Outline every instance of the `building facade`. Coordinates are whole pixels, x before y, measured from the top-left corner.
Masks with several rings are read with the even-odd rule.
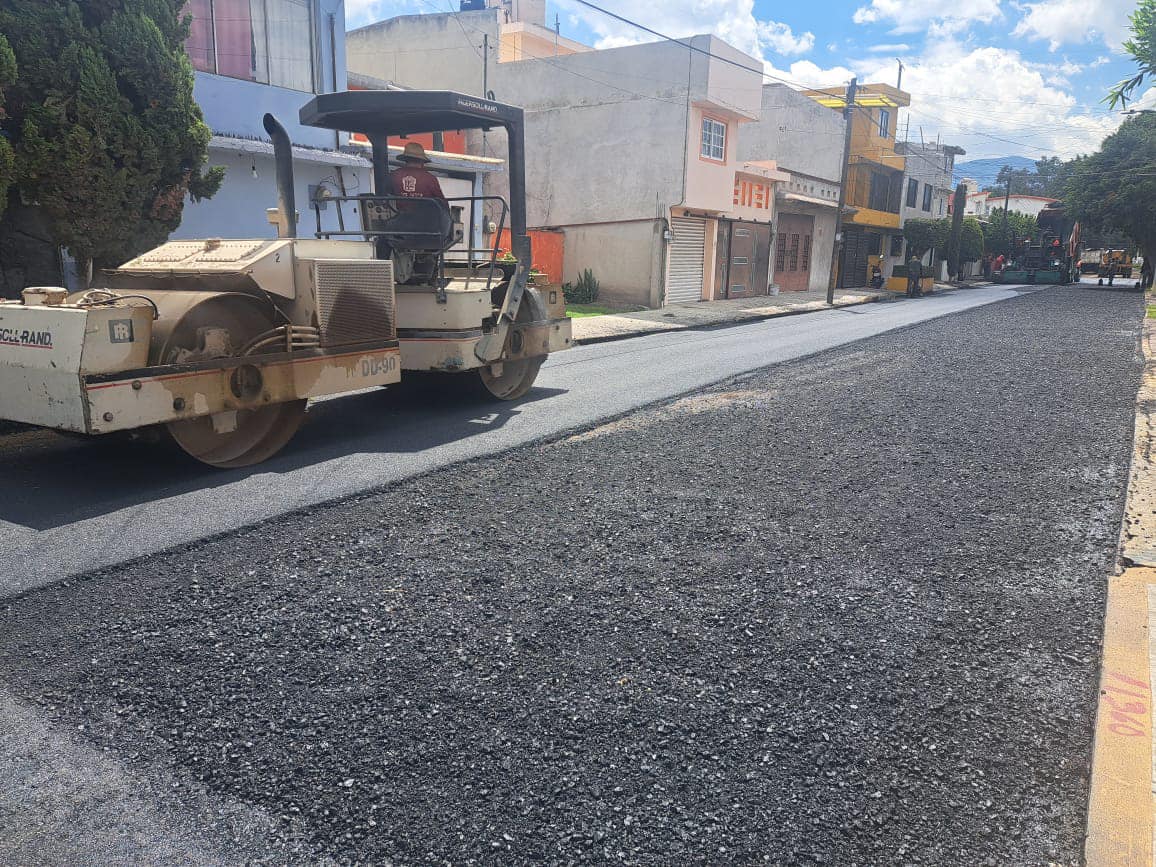
[[[903,247],[902,228],[902,195],[906,157],[897,150],[896,139],[898,109],[910,105],[910,94],[886,84],[868,84],[858,87],[855,109],[851,114],[851,145],[845,180],[846,187],[843,231],[837,285],[841,287],[859,287],[867,285],[873,265],[879,264],[886,278],[894,265],[902,262]],[[830,110],[844,111],[845,92],[842,87],[803,92]]]
[[[767,84],[762,87],[761,111],[757,121],[739,127],[739,158],[746,160],[774,160],[787,177],[776,186],[777,219],[775,224],[772,265],[774,283],[783,291],[822,290],[828,287],[834,243],[835,218],[838,205],[845,123],[842,117],[784,84]]]
[[[526,11],[509,7],[395,18],[349,33],[349,71],[408,87],[452,89],[475,94],[490,92],[495,99],[523,107],[526,113],[528,218],[531,228],[559,233],[564,237],[563,276],[572,281],[588,267],[602,285],[602,297],[613,302],[646,306],[766,293],[770,285],[777,186],[788,179],[772,159],[742,159],[738,151],[739,130],[761,116],[761,63],[712,36],[695,36],[683,43],[667,41],[597,51],[560,44],[559,53],[533,58],[500,50],[503,38],[526,32],[548,41],[557,36],[537,19],[517,20]],[[502,151],[500,130],[467,140],[472,153]],[[505,195],[504,176],[490,176],[487,194]]]
[[[194,95],[213,134],[209,148],[209,164],[226,167],[225,183],[212,199],[185,205],[182,222],[173,238],[228,237],[267,237],[275,232],[266,219],[266,209],[276,205],[272,148],[262,124],[263,114],[270,112],[286,127],[293,145],[299,232],[312,234],[316,218],[310,203],[320,191],[354,194],[370,190],[369,163],[360,155],[342,152],[347,142],[344,134],[302,126],[297,119],[300,108],[316,93],[346,89],[344,0],[189,0],[185,10],[192,20],[186,48],[195,70]],[[323,206],[321,216],[323,229],[338,230],[336,207]]]
[[[954,192],[952,182],[955,158],[965,153],[963,149],[955,146],[938,143],[926,144],[910,142],[899,142],[896,149],[906,157],[901,218],[904,223],[911,219],[942,219],[949,216],[951,200]],[[933,275],[938,279],[946,279],[946,264],[943,260],[945,251],[939,250],[928,250],[922,256],[923,265],[929,267],[938,262],[938,272]],[[907,257],[907,252],[904,248],[904,261]]]

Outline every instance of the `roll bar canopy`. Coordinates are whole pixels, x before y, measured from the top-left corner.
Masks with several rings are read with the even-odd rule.
[[[364,134],[397,136],[448,130],[471,129],[488,129],[499,126],[521,125],[523,118],[522,108],[449,91],[391,90],[358,90],[322,94],[311,99],[300,111],[301,124]]]
[[[524,122],[522,108],[450,91],[392,90],[356,90],[316,95],[300,111],[300,121],[303,125],[363,134],[369,139],[373,148],[375,189],[385,190],[388,171],[388,137],[452,130],[504,128],[507,132],[511,230],[514,235],[524,235],[526,230]]]

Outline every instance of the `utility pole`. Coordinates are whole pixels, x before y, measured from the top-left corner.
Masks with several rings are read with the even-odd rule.
[[[560,19],[558,13],[556,12],[554,29],[555,33],[554,48],[554,57],[558,55],[559,40],[560,34]]]
[[[483,35],[483,89],[482,98],[488,98],[489,89],[488,86],[488,63],[489,51],[488,32]]]
[[[850,169],[849,165],[852,134],[852,122],[857,90],[857,78],[853,77],[847,87],[843,114],[845,123],[845,135],[838,206],[836,213],[832,258],[827,295],[827,305],[833,305],[835,288],[839,269],[839,260],[843,243],[842,232],[843,212],[846,201]]]
[[[1010,167],[1004,166],[1007,170],[1007,180],[1005,198],[1004,216],[1005,228],[1005,243],[1008,248],[1008,258],[1010,259],[1012,250],[1010,240],[1010,219],[1009,208],[1011,180],[1011,172]]]
[[[901,90],[902,76],[904,65],[900,59],[896,58],[898,65],[898,70],[897,83],[896,88]]]

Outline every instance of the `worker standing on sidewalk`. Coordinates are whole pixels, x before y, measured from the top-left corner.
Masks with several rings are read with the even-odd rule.
[[[907,294],[908,297],[917,297],[922,294],[921,285],[922,269],[921,260],[912,253],[907,265],[907,275],[908,279]]]

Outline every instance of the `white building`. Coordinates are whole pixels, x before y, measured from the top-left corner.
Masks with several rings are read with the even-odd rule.
[[[943,219],[949,215],[949,204],[954,192],[952,185],[955,157],[966,153],[961,147],[937,143],[923,144],[912,142],[902,142],[897,145],[897,151],[906,157],[901,216],[905,224],[908,219]],[[945,250],[934,251],[930,250],[923,254],[922,261],[925,266],[931,266],[937,258],[940,262],[940,270],[934,275],[939,279],[946,279]],[[905,242],[904,247],[904,260],[907,254]]]
[[[651,306],[672,302],[766,294],[771,276],[772,225],[776,216],[776,186],[788,180],[772,158],[743,158],[738,151],[739,129],[761,117],[763,93],[760,62],[712,36],[694,36],[687,45],[668,41],[597,51],[559,41],[554,54],[554,31],[542,31],[539,19],[516,20],[519,10],[494,8],[458,13],[402,16],[349,33],[349,70],[408,87],[494,93],[494,98],[526,109],[528,217],[531,228],[561,231],[565,245],[565,278],[572,281],[587,267],[593,271],[607,300]],[[488,142],[475,135],[468,141],[471,153],[501,151],[496,131]],[[520,55],[502,47],[514,33],[540,40],[529,51],[524,40]],[[486,191],[504,194],[502,178],[495,176]]]
[[[1035,217],[1048,205],[1059,200],[1035,195],[1013,194],[1009,197],[996,191],[978,191],[976,183],[973,179],[964,179],[960,182],[968,189],[965,210],[965,214],[985,218],[991,215],[994,211],[1005,209],[1011,213],[1018,213]]]

